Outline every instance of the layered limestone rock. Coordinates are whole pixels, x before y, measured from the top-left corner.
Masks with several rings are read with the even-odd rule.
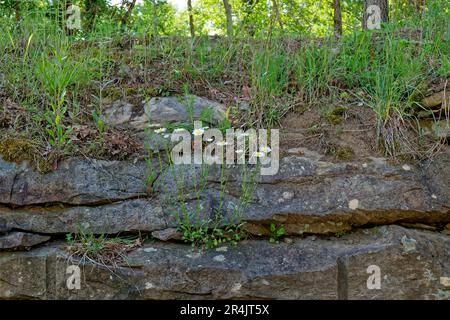
[[[231,246],[202,251],[182,242],[177,214],[187,212],[203,221],[216,221],[220,212],[219,226],[235,221],[235,210],[240,204],[244,181],[241,166],[228,166],[224,171],[211,167],[202,193],[195,192],[204,172],[200,166],[179,166],[168,168],[142,158],[125,161],[104,161],[82,158],[72,158],[59,163],[57,169],[48,173],[38,173],[25,163],[18,165],[0,160],[0,298],[77,299],[199,299],[220,298],[315,299],[444,299],[449,297],[450,243],[450,158],[447,152],[420,164],[405,163],[393,164],[379,157],[357,162],[335,163],[324,161],[322,156],[313,152],[294,149],[281,159],[278,174],[271,176],[256,175],[255,188],[250,200],[238,215],[250,239]],[[65,234],[79,232],[81,228],[90,234],[148,233],[157,239],[127,254],[125,260],[115,267],[84,261],[72,261],[61,240]],[[79,265],[82,276],[81,289],[68,290],[67,266]],[[271,224],[285,227],[286,242],[274,245],[261,236],[272,236]],[[393,224],[404,224],[408,229]]]
[[[140,162],[136,164],[129,162],[76,159],[70,159],[59,164],[57,170],[44,174],[35,172],[27,165],[18,166],[0,160],[0,203],[12,206],[20,206],[55,203],[61,203],[71,205],[89,205],[126,199],[135,198],[146,195],[146,162]]]
[[[5,235],[0,236],[0,249],[25,249],[42,243],[50,240],[51,236],[45,236],[37,234],[28,233],[20,232],[11,232]]]
[[[444,297],[449,288],[446,280],[450,275],[450,237],[430,232],[405,229],[397,226],[361,230],[345,237],[333,241],[310,237],[276,245],[270,244],[266,241],[251,240],[242,242],[237,246],[223,246],[213,250],[199,251],[185,245],[161,242],[153,242],[129,254],[121,266],[113,269],[98,265],[70,260],[60,243],[51,243],[29,252],[0,252],[0,298],[75,299],[214,299],[237,298],[284,299],[436,299]],[[72,265],[79,265],[80,277],[79,289],[72,285]]]
[[[228,167],[223,176],[227,181],[225,195],[220,190],[220,170],[211,169],[207,186],[199,199],[194,192],[196,181],[200,181],[201,169],[197,166],[180,166],[157,175],[154,181],[148,182],[148,165],[144,160],[135,162],[103,161],[84,159],[71,159],[60,164],[57,170],[44,174],[34,172],[26,165],[21,166],[1,162],[0,188],[0,232],[15,230],[51,234],[74,232],[81,226],[94,233],[114,233],[136,231],[152,232],[177,227],[177,213],[181,215],[181,207],[185,205],[193,211],[200,206],[202,219],[215,219],[220,205],[223,223],[230,221],[239,205],[243,182],[240,167]],[[449,156],[444,154],[430,163],[420,166],[409,164],[391,165],[383,159],[370,159],[362,163],[331,163],[322,161],[317,157],[291,155],[282,159],[279,172],[272,176],[257,176],[257,185],[250,201],[240,215],[247,231],[256,235],[266,235],[270,233],[268,228],[271,223],[284,224],[287,235],[300,235],[306,233],[333,233],[367,225],[401,223],[450,224],[450,184],[448,170]],[[180,192],[184,194],[183,205],[178,197]]]

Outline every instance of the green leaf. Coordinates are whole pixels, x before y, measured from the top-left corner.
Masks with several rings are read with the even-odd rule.
[[[270,230],[271,232],[275,232],[276,230],[276,226],[273,222],[270,226]]]
[[[278,237],[283,236],[285,234],[285,230],[284,227],[280,227],[282,228],[278,229],[276,233]]]

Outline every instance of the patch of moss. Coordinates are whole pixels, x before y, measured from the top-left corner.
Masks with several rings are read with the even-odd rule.
[[[41,172],[45,172],[51,170],[52,166],[50,161],[41,156],[38,151],[37,148],[30,140],[17,138],[7,138],[0,141],[0,154],[5,161],[12,162],[20,164],[24,161],[28,161],[33,168],[34,169]]]
[[[294,111],[295,113],[302,114],[309,109],[309,105],[305,104],[298,104],[294,109]]]
[[[345,114],[348,109],[347,107],[342,106],[338,106],[331,110],[324,113],[322,117],[328,122],[335,125],[340,124],[343,120],[345,116]]]
[[[21,162],[25,160],[31,160],[34,150],[33,146],[30,141],[23,139],[8,138],[0,141],[0,153],[4,160],[11,162]]]
[[[125,96],[131,96],[137,93],[139,91],[136,88],[132,87],[126,87],[124,90]]]
[[[328,155],[332,155],[333,156],[337,159],[344,160],[350,160],[354,157],[354,153],[353,149],[349,146],[337,146],[333,145],[328,148],[327,153]]]
[[[110,86],[112,87],[107,87],[104,91],[103,95],[106,97],[107,97],[114,101],[115,100],[119,99],[122,97],[122,93],[120,89],[121,88]]]
[[[338,230],[335,234],[335,237],[340,238],[345,237],[343,236],[347,235],[347,232],[343,230],[339,231]]]

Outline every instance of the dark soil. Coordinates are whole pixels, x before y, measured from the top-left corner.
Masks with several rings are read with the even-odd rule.
[[[376,144],[376,116],[372,110],[366,107],[360,106],[346,107],[339,106],[331,108],[322,108],[324,110],[310,109],[302,113],[293,112],[287,115],[280,125],[280,152],[283,156],[290,149],[302,147],[319,153],[325,155],[324,160],[331,161],[356,160],[363,159],[369,157],[381,157],[383,156]]]

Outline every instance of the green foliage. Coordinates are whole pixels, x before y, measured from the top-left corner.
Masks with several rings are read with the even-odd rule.
[[[68,87],[75,81],[77,72],[79,71],[77,66],[67,61],[66,48],[63,43],[63,47],[55,48],[50,48],[49,52],[43,53],[36,65],[35,73],[42,85],[43,91],[47,98],[48,107],[46,109],[44,116],[48,124],[46,130],[49,135],[49,141],[52,146],[63,146],[69,141],[68,139],[71,129],[64,127],[63,122],[64,117],[67,111],[67,107],[65,101]]]
[[[201,225],[196,227],[191,225],[180,225],[179,228],[183,236],[183,240],[191,244],[192,246],[203,247],[206,249],[210,249],[226,243],[229,243],[236,246],[238,242],[242,240],[245,235],[242,229],[243,223],[237,225],[233,224],[228,224],[222,227],[215,227],[211,229],[208,221],[204,221]]]
[[[156,26],[157,36],[162,35],[169,35],[182,34],[188,29],[181,25],[181,22],[175,7],[166,0],[144,0],[143,5],[138,5],[135,11],[136,18],[135,25],[137,30],[149,30],[149,32],[152,36],[155,31],[154,24],[156,21]],[[155,16],[155,8],[156,10],[156,19]],[[149,29],[149,23],[151,27]]]
[[[95,110],[94,110],[92,114],[93,119],[96,124],[98,129],[101,135],[102,134],[105,132],[105,124],[103,119],[99,116]]]
[[[339,231],[335,233],[335,237],[340,238],[345,237],[343,236],[347,235],[347,232],[345,231]]]
[[[285,234],[285,229],[283,225],[278,225],[274,223],[271,223],[269,228],[270,234],[269,242],[272,243],[279,243],[280,238],[284,236]]]
[[[152,151],[148,144],[148,151],[147,166],[148,170],[147,185],[151,187],[156,177],[168,175],[174,181],[174,185],[160,185],[161,190],[156,190],[164,195],[163,200],[168,211],[172,213],[178,223],[178,229],[181,233],[184,241],[196,246],[212,248],[226,242],[235,244],[243,238],[245,234],[242,228],[243,224],[241,220],[242,214],[251,200],[256,187],[256,176],[259,171],[259,164],[256,168],[250,169],[245,165],[241,165],[241,194],[238,203],[225,201],[225,193],[228,182],[225,172],[226,164],[217,165],[213,170],[220,170],[219,190],[218,194],[213,195],[215,204],[213,208],[214,218],[203,217],[203,200],[208,191],[206,190],[211,172],[210,166],[204,163],[200,165],[188,165],[177,166],[173,164],[170,142],[166,139],[163,153],[158,150]],[[181,128],[192,131],[192,124],[169,126],[160,130],[162,135],[170,135],[170,130]],[[148,131],[150,141],[160,132]]]
[[[66,234],[66,241],[68,246],[67,250],[77,257],[86,258],[96,262],[104,263],[114,261],[106,261],[101,259],[104,254],[109,255],[111,254],[110,250],[118,250],[112,255],[116,254],[120,255],[120,250],[126,248],[130,248],[135,245],[140,244],[141,241],[135,236],[124,236],[108,237],[107,235],[103,234],[96,235],[79,226],[78,228],[78,232]]]

